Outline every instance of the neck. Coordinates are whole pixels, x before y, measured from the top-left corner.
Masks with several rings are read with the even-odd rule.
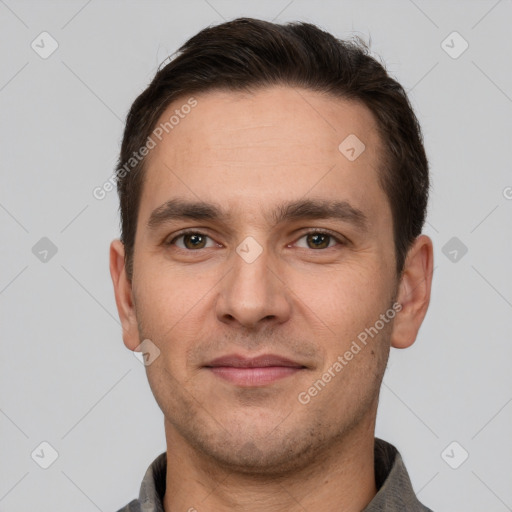
[[[226,511],[263,512],[302,512],[306,510],[341,510],[345,512],[362,511],[377,493],[374,472],[374,417],[366,424],[344,434],[343,438],[316,452],[314,461],[292,473],[267,475],[243,473],[220,465],[189,445],[166,420],[165,427],[167,446],[167,460],[166,491],[164,499],[164,512],[171,512],[180,510],[192,512],[222,512]]]

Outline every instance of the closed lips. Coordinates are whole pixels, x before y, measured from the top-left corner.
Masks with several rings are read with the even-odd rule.
[[[280,356],[269,354],[262,355],[254,358],[248,358],[234,354],[232,355],[224,356],[217,358],[205,365],[207,367],[224,367],[247,368],[276,367],[305,368],[305,366],[299,363]]]

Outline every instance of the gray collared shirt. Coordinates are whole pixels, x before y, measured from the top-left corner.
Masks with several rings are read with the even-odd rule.
[[[382,440],[376,438],[374,451],[375,457],[375,475],[378,492],[363,512],[433,512],[420,503],[416,497],[409,477],[400,454],[394,446]],[[164,512],[163,499],[165,493],[166,477],[166,453],[164,452],[157,457],[147,470],[142,482],[138,499],[132,501],[117,512]]]

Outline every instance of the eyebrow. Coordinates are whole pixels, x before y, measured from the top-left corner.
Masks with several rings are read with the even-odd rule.
[[[335,219],[350,223],[365,233],[369,228],[369,222],[367,216],[359,209],[354,207],[346,201],[332,201],[312,199],[287,202],[277,205],[266,218],[276,225],[288,221],[292,221],[312,219]],[[227,223],[233,220],[233,215],[226,211],[218,204],[200,201],[190,201],[177,198],[170,200],[153,210],[147,223],[147,228],[153,232],[161,226],[173,221],[184,220],[207,221],[219,221]]]

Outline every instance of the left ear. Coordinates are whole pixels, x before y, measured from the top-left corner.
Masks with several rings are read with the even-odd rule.
[[[426,314],[430,300],[433,269],[433,246],[432,241],[427,235],[420,235],[414,242],[407,254],[397,296],[397,301],[403,307],[395,317],[391,339],[391,346],[398,348],[406,348],[412,345],[416,339],[417,334]]]
[[[115,299],[123,331],[123,338],[125,346],[133,352],[140,343],[137,320],[132,291],[132,283],[127,277],[125,262],[125,251],[124,244],[118,239],[111,241],[110,250],[110,271],[114,288]]]

